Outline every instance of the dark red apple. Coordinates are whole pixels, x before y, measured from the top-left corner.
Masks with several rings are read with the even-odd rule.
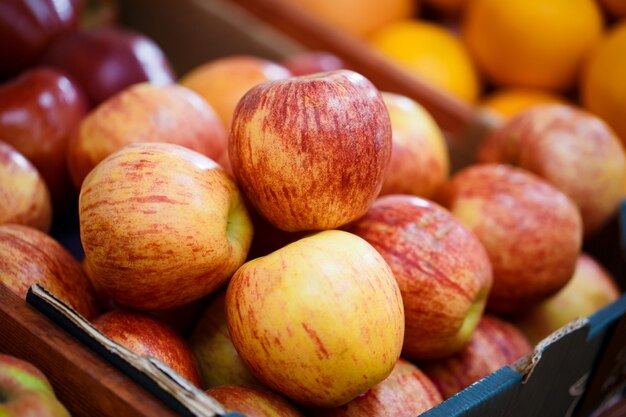
[[[82,269],[80,263],[55,240],[46,234],[36,229],[20,225],[0,225],[0,283],[5,285],[19,296],[25,299],[28,289],[35,283],[41,284],[54,295],[88,319],[98,314],[98,307],[94,290],[88,278]]]
[[[92,324],[106,336],[138,355],[155,357],[195,385],[200,387],[200,379],[195,358],[190,348],[185,340],[167,325],[156,319],[140,313],[118,310],[114,310],[103,314],[92,320]]]
[[[156,85],[173,84],[175,75],[167,58],[158,45],[145,35],[118,27],[105,27],[95,29],[77,31],[53,43],[42,59],[43,63],[63,69],[82,86],[92,105],[96,105],[131,85],[140,82],[149,82]]]
[[[26,157],[39,170],[49,189],[56,214],[61,215],[74,207],[75,199],[70,198],[74,193],[66,165],[66,155],[68,142],[71,134],[86,113],[85,99],[79,87],[67,77],[55,69],[39,67],[30,70],[0,87],[0,139],[10,144]]]
[[[514,362],[532,351],[532,346],[521,331],[514,325],[490,315],[484,315],[481,320],[468,344],[459,352],[449,357],[437,360],[427,361],[420,364],[420,368],[426,373],[438,388],[444,398],[448,398],[472,384],[501,368]]]
[[[220,402],[226,410],[244,414],[248,417],[301,417],[304,415],[286,400],[274,393],[266,389],[255,386],[233,385],[222,385],[207,390],[206,393]]]
[[[82,2],[74,0],[3,0],[0,4],[0,80],[9,79],[34,64],[41,55],[54,40],[75,30],[80,12]]]
[[[290,56],[279,62],[295,76],[305,75],[323,72],[333,71],[347,68],[343,60],[334,54],[324,51],[306,51]]]

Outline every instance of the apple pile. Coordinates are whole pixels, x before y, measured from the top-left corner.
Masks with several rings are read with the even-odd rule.
[[[108,28],[86,33],[78,29],[37,52],[40,61],[57,68],[33,65],[20,69],[2,68],[15,76],[0,86],[0,139],[0,282],[22,297],[33,283],[41,283],[106,335],[137,354],[153,356],[233,410],[252,416],[417,416],[477,380],[531,352],[532,345],[576,316],[585,316],[619,297],[619,290],[605,269],[581,249],[615,215],[626,176],[626,157],[619,141],[599,118],[563,105],[533,108],[497,128],[482,143],[474,164],[452,173],[446,139],[433,119],[420,104],[399,94],[381,91],[357,71],[333,68],[326,72],[322,53],[306,55],[307,62],[284,65],[254,56],[229,56],[202,64],[176,80],[162,51],[139,35]],[[83,260],[72,255],[52,235],[77,216]],[[147,48],[152,61],[133,60],[132,51]],[[104,55],[80,60],[81,50]]]

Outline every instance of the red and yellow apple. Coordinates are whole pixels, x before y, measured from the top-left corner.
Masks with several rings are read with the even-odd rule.
[[[511,364],[532,351],[532,346],[521,331],[511,323],[490,315],[484,315],[481,320],[468,344],[458,352],[451,356],[436,360],[420,362],[420,367],[436,386],[443,397],[447,399],[474,383],[503,367]]]
[[[43,232],[33,228],[20,225],[7,224],[0,226],[0,284],[4,284],[21,298],[25,298],[29,288],[36,283],[41,285],[80,314],[88,319],[98,314],[98,305],[93,287],[81,267],[80,263],[55,240]]]
[[[79,200],[80,234],[91,279],[119,305],[142,310],[162,310],[184,305],[203,297],[223,285],[246,258],[252,237],[252,226],[237,186],[216,162],[201,154],[178,145],[167,143],[141,143],[127,146],[106,158],[92,170],[83,183]]]
[[[436,406],[444,400],[433,383],[418,367],[404,359],[400,358],[387,378],[363,394],[344,405],[336,408],[311,410],[309,415],[317,417],[368,417],[377,416],[416,417]]]
[[[390,117],[392,129],[392,144],[391,159],[385,175],[381,194],[411,194],[427,198],[432,197],[436,192],[448,179],[450,171],[450,165],[447,145],[444,136],[433,118],[420,104],[406,96],[385,92],[382,95]]]
[[[233,113],[237,104],[243,95],[251,88],[263,82],[287,78],[292,75],[286,68],[277,63],[260,57],[245,55],[233,55],[212,60],[194,68],[180,79],[181,84],[197,92],[215,109],[227,130],[229,130]]]
[[[329,230],[310,235],[267,255],[245,263],[231,278],[226,295],[226,317],[233,344],[247,367],[262,383],[301,405],[320,407],[335,407],[346,403],[383,380],[390,374],[401,352],[404,330],[404,313],[400,291],[389,267],[379,253],[364,240],[353,234],[337,230]]]
[[[332,53],[324,51],[305,51],[291,55],[281,61],[279,63],[289,70],[293,76],[307,75],[321,72],[325,72],[346,69],[346,65],[342,59],[336,55]]]
[[[583,239],[583,228],[581,216],[576,205],[571,199],[541,178],[523,169],[503,164],[477,164],[457,172],[443,189],[439,196],[444,205],[470,230],[476,234],[489,254],[494,274],[494,280],[487,307],[495,312],[506,314],[520,313],[549,297],[565,286],[572,276]]]
[[[11,146],[0,141],[0,224],[20,224],[33,227],[47,233],[50,228],[52,217],[52,207],[47,187],[36,168],[20,153]]]
[[[94,327],[111,339],[139,356],[149,356],[159,360],[183,377],[195,385],[200,387],[200,377],[195,357],[187,342],[170,327],[158,320],[141,313],[118,310],[113,310],[94,318],[91,322]]]
[[[617,300],[620,296],[621,292],[614,279],[605,268],[589,255],[585,253],[581,253],[577,260],[575,272],[568,284],[557,293],[515,320],[515,324],[521,329],[531,342],[535,344],[576,318],[588,317],[603,307]]]
[[[31,363],[16,357],[0,353],[0,414],[4,417],[23,417],[27,416],[40,417],[70,417],[70,414],[61,402],[56,398],[53,388],[45,375]]]
[[[579,207],[583,220],[585,233],[589,235],[602,227],[617,210],[622,194],[623,185],[626,180],[626,156],[620,140],[602,120],[595,116],[582,110],[570,106],[556,105],[535,106],[522,112],[494,131],[484,140],[479,149],[477,159],[482,162],[507,163],[529,170],[547,181],[570,197]]]
[[[391,153],[391,126],[388,113],[380,93],[372,83],[360,74],[347,69],[263,83],[249,90],[240,101],[234,113],[229,142],[229,154],[234,174],[242,189],[260,214],[276,227],[286,231],[320,230],[337,228],[356,219],[364,214],[380,192]]]
[[[221,122],[213,110],[202,98],[192,91],[179,85],[158,86],[147,83],[140,83],[127,88],[107,100],[88,114],[80,124],[68,147],[68,165],[74,185],[79,189],[85,177],[99,162],[112,153],[131,143],[150,142],[165,142],[178,144],[203,154],[215,160],[227,149],[227,134]]]
[[[408,195],[390,195],[379,198],[365,215],[346,229],[365,239],[379,252],[390,266],[402,294],[405,314],[405,332],[402,356],[412,359],[424,359],[448,356],[462,348],[469,340],[483,313],[492,283],[492,271],[488,256],[480,241],[444,208],[428,200]]]
[[[225,308],[225,291],[220,291],[212,295],[204,311],[197,321],[191,333],[189,340],[190,345],[197,359],[202,380],[203,388],[211,388],[216,386],[233,384],[238,385],[260,384],[246,366],[239,356],[233,344],[228,331]]]
[[[285,399],[274,393],[269,390],[256,386],[249,386],[243,385],[230,384],[213,387],[205,392],[223,405],[226,411],[240,413],[248,417],[303,417],[303,414]]]
[[[36,167],[48,186],[55,210],[55,217],[60,216],[74,209],[75,195],[69,177],[66,164],[67,145],[72,132],[83,118],[86,111],[86,103],[80,88],[66,76],[54,69],[38,67],[24,72],[18,77],[0,86],[0,139],[14,147]]]

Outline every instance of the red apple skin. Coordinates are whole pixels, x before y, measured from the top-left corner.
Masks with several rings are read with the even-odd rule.
[[[74,207],[75,197],[67,169],[66,158],[68,142],[71,134],[86,113],[86,104],[83,94],[77,85],[61,73],[54,69],[38,67],[24,72],[18,77],[5,84],[0,86],[0,139],[14,147],[35,166],[46,182],[56,211],[55,216],[68,212]]]
[[[372,204],[380,191],[391,154],[391,126],[388,114],[380,93],[369,80],[354,71],[343,70],[263,83],[249,90],[237,105],[232,122],[229,146],[229,154],[234,174],[242,189],[262,216],[275,226],[286,231],[322,230],[337,228],[362,216]]]
[[[88,319],[96,315],[99,309],[94,290],[88,278],[83,271],[79,262],[75,259],[55,240],[39,230],[20,225],[0,225],[0,282],[7,286],[20,297],[25,298],[28,290],[33,284],[37,283],[43,286],[58,298]]]
[[[79,6],[79,2],[70,0],[38,0],[34,1],[12,0],[3,0],[0,4],[0,80],[6,80],[16,76],[22,71],[35,64],[37,60],[54,40],[70,33],[76,29],[78,17],[81,11]]]
[[[256,386],[248,386],[242,385],[231,384],[212,387],[205,392],[222,404],[227,411],[240,413],[248,417],[303,417],[303,414],[289,402],[278,395],[266,389]]]
[[[149,142],[165,142],[179,144],[216,160],[227,148],[227,134],[215,112],[204,100],[193,91],[178,85],[157,86],[147,83],[139,83],[128,88],[110,98],[88,114],[80,124],[68,147],[68,164],[73,183],[78,190],[86,175],[101,161],[109,155],[131,143]]]
[[[211,299],[192,330],[189,340],[190,345],[197,359],[202,380],[202,387],[206,389],[222,385],[260,385],[259,381],[253,376],[239,356],[233,344],[228,331],[225,308],[225,299],[226,291],[219,291],[211,296]]]
[[[150,356],[159,360],[171,368],[196,386],[200,387],[200,378],[195,357],[188,344],[183,338],[167,325],[156,319],[140,313],[120,310],[115,310],[105,313],[91,320],[92,325],[111,339],[139,356]]]
[[[216,111],[226,129],[230,129],[233,113],[238,102],[249,89],[263,82],[288,78],[293,75],[286,68],[273,61],[254,56],[244,55],[233,55],[212,60],[194,68],[180,79],[180,83],[201,95]]]
[[[385,175],[381,195],[392,194],[411,194],[430,199],[448,179],[450,174],[450,164],[447,145],[443,134],[430,114],[418,103],[406,96],[387,92],[383,92],[382,96],[391,118],[392,134],[392,144],[391,159]]]
[[[614,279],[605,268],[592,257],[585,253],[581,253],[577,260],[575,273],[571,280],[557,293],[515,320],[515,324],[520,328],[532,343],[536,344],[552,333],[576,318],[588,317],[603,307],[617,300],[620,296],[621,292]]]
[[[532,351],[532,346],[522,332],[511,323],[490,315],[484,315],[481,320],[468,344],[458,352],[446,358],[424,362],[420,364],[421,369],[432,381],[436,385],[444,399],[451,397],[475,382],[485,377],[506,365],[510,365]]]
[[[600,229],[616,212],[623,195],[623,185],[626,180],[626,157],[620,140],[604,121],[588,112],[571,106],[558,104],[537,106],[523,112],[492,132],[483,142],[479,148],[477,159],[482,162],[507,163],[526,169],[543,178],[570,197],[579,207],[583,219],[585,234],[590,235]]]
[[[77,31],[53,43],[40,61],[44,64],[59,68],[69,74],[84,90],[91,106],[95,106],[133,84],[147,82],[157,85],[172,84],[176,78],[168,59],[160,48],[153,40],[142,34],[125,28],[111,26]]]
[[[294,76],[298,76],[339,70],[347,68],[343,60],[334,54],[324,51],[307,51],[298,53],[284,59],[279,63],[290,71]]]
[[[447,356],[457,351],[468,342],[484,310],[493,280],[491,266],[487,253],[476,236],[468,230],[444,208],[426,199],[407,195],[390,195],[379,198],[365,215],[346,229],[365,239],[380,253],[391,268],[401,291],[405,310],[405,334],[402,356],[411,359],[426,359]]]
[[[0,224],[20,224],[32,227],[47,233],[50,228],[52,216],[52,207],[47,187],[36,168],[13,147],[0,141]]]
[[[140,143],[127,146],[103,160],[84,180],[79,199],[80,234],[90,275],[100,288],[118,305],[145,311],[170,309],[188,304],[203,297],[222,286],[241,264],[245,261],[253,234],[251,222],[237,186],[216,162],[201,154],[178,145],[167,143]]]
[[[264,257],[247,262],[231,277],[226,296],[226,317],[233,344],[247,367],[262,383],[300,405],[318,407],[335,407],[346,403],[386,378],[391,372],[401,352],[404,329],[404,313],[400,291],[389,267],[377,251],[365,241],[354,234],[337,230],[329,230],[307,236]]]
[[[436,406],[443,401],[441,395],[433,383],[418,367],[406,360],[400,358],[394,367],[393,371],[386,379],[356,398],[344,405],[336,408],[312,410],[306,414],[315,417],[366,417],[377,416],[416,417]]]
[[[56,397],[53,388],[47,378],[39,369],[29,362],[13,356],[0,353],[0,392],[2,392],[2,401],[0,401],[0,414],[9,417],[22,417],[26,416],[47,417],[70,417],[70,413]]]
[[[572,200],[544,180],[525,170],[508,165],[496,164],[478,164],[466,168],[456,173],[442,191],[440,197],[443,204],[469,229],[477,235],[489,254],[494,274],[494,283],[489,297],[487,309],[501,314],[514,314],[523,312],[560,290],[570,279],[574,273],[576,261],[581,248],[583,229],[580,213]]]

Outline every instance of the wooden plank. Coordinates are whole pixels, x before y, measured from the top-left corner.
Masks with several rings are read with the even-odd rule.
[[[0,352],[16,356],[31,362],[48,376],[59,398],[74,416],[104,417],[175,417],[176,414],[142,388],[64,332],[0,283]]]

